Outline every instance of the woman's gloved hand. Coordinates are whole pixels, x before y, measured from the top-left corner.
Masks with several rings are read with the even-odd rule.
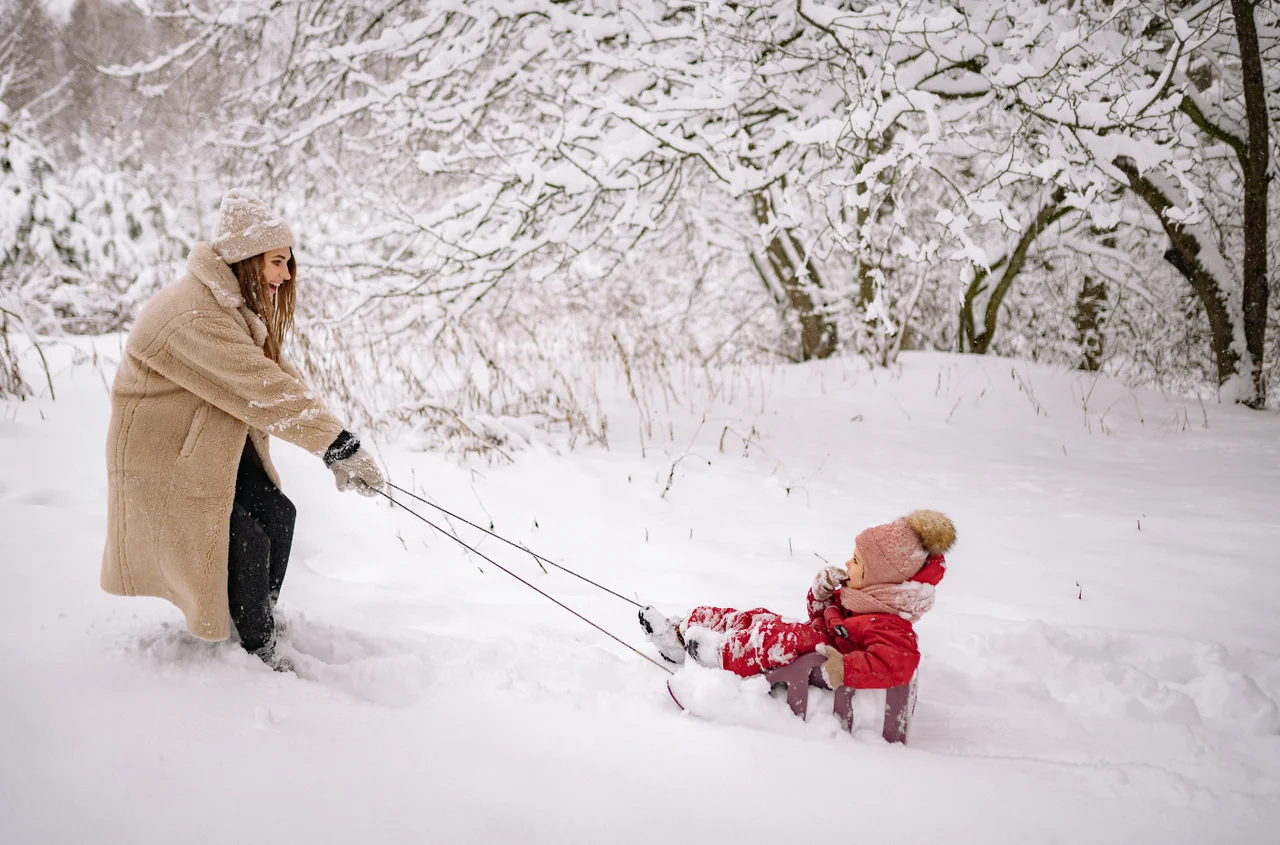
[[[815,600],[824,601],[829,599],[847,578],[847,572],[844,567],[832,565],[820,571],[815,578],[812,587],[812,593]]]
[[[334,474],[338,491],[354,489],[363,495],[374,496],[384,488],[385,480],[375,460],[354,435],[344,430],[325,453],[324,458],[326,464]]]
[[[385,486],[385,480],[373,457],[361,445],[351,457],[334,462],[330,467],[335,476],[337,489],[341,491],[353,489],[366,496],[374,496]]]

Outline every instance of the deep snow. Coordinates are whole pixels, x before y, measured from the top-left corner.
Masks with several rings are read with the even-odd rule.
[[[542,437],[517,449],[515,465],[461,464],[399,444],[378,444],[393,479],[590,577],[671,613],[709,602],[802,614],[806,586],[823,561],[844,561],[859,529],[925,506],[949,512],[961,534],[934,610],[919,625],[924,661],[910,747],[887,746],[871,731],[841,736],[830,718],[794,721],[782,702],[755,696],[714,722],[678,712],[660,671],[388,504],[337,492],[317,459],[277,440],[274,455],[301,516],[283,602],[300,677],[272,673],[233,644],[201,644],[183,631],[177,611],[158,600],[109,597],[97,588],[105,512],[103,441],[116,338],[94,341],[99,360],[70,367],[72,343],[51,348],[59,400],[0,401],[0,565],[0,843],[481,842],[787,842],[818,837],[915,842],[1266,842],[1280,829],[1280,566],[1280,417],[1127,389],[1106,380],[998,359],[909,353],[900,369],[872,371],[852,360],[736,373],[737,399],[712,403],[696,398],[647,433],[620,385],[609,393],[610,447],[567,450]],[[646,652],[632,606],[457,525],[460,536]]]

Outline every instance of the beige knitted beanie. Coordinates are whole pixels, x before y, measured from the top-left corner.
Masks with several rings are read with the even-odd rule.
[[[273,214],[265,203],[255,194],[247,189],[237,188],[229,191],[222,197],[215,237],[211,245],[220,258],[229,265],[245,259],[271,250],[296,246],[295,239],[287,223]]]

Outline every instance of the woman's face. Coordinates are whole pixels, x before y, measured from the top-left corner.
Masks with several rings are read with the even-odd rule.
[[[291,253],[288,247],[269,251],[264,254],[263,280],[272,295],[276,294],[281,284],[289,280],[290,276],[288,268],[288,263]]]

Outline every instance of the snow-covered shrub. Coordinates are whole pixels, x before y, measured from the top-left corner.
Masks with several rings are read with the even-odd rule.
[[[173,235],[180,230],[163,203],[151,195],[156,171],[139,160],[135,149],[118,149],[106,139],[88,142],[75,165],[62,165],[41,141],[32,122],[19,114],[0,119],[0,186],[6,200],[0,219],[0,291],[17,302],[22,316],[34,332],[94,334],[119,330],[127,325],[138,307],[172,274],[173,262],[185,252],[184,244]]]
[[[46,221],[61,209],[56,199],[51,204],[43,194],[43,181],[53,168],[38,142],[28,136],[22,115],[14,115],[0,99],[0,196],[5,197],[0,209],[0,395],[21,395],[26,392],[12,335],[28,331],[25,305],[27,284],[32,274],[31,264],[57,254],[55,241],[46,225],[36,226],[36,220]],[[33,244],[43,248],[42,253],[27,254]]]
[[[60,167],[27,126],[10,126],[1,140],[4,165],[0,178],[7,201],[0,224],[0,287],[21,301],[24,317],[35,332],[93,334],[119,330],[128,324],[136,310],[172,270],[171,262],[182,250],[182,244],[171,239],[176,227],[168,218],[163,204],[152,197],[147,182],[151,170],[125,154],[112,156],[110,146],[103,144],[97,157],[85,152],[75,167]]]

